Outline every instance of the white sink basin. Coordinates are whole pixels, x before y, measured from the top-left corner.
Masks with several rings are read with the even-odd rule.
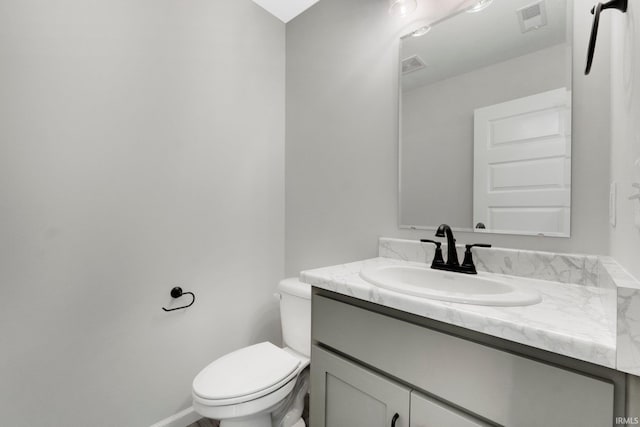
[[[377,286],[404,294],[426,298],[459,303],[496,306],[520,306],[536,304],[541,301],[540,295],[535,291],[514,286],[510,279],[502,277],[496,277],[488,273],[480,273],[476,275],[463,274],[431,269],[430,267],[417,265],[385,265],[381,266],[366,266],[361,270],[360,275],[363,279]]]

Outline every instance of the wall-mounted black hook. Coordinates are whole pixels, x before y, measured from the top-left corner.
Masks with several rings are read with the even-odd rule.
[[[195,301],[195,295],[191,292],[183,292],[182,288],[180,287],[174,287],[171,291],[170,293],[171,297],[175,298],[179,298],[184,295],[188,295],[187,294],[192,296],[192,301],[188,305],[169,309],[162,307],[162,309],[166,312],[174,311],[177,310],[187,308],[193,305]]]
[[[628,5],[628,0],[611,0],[606,3],[599,3],[590,10],[594,17],[589,43],[587,57],[587,62],[585,72],[587,76],[590,72],[593,60],[598,32],[600,14],[603,10],[610,9],[616,9],[624,13],[627,11]]]

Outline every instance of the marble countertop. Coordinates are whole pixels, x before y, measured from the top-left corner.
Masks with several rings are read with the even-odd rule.
[[[616,369],[616,334],[607,317],[606,301],[615,301],[615,290],[611,289],[521,277],[516,278],[521,286],[537,290],[542,297],[542,301],[534,305],[519,307],[504,307],[484,306],[447,302],[411,296],[380,288],[362,279],[359,274],[364,265],[414,264],[416,263],[399,259],[378,257],[368,260],[304,271],[300,275],[300,280],[316,287],[461,327],[607,367]]]

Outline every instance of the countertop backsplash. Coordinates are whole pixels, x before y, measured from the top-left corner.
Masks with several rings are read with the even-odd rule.
[[[501,248],[476,248],[472,249],[473,257],[477,270],[493,273],[589,286],[599,286],[598,271],[599,264],[597,256],[588,255],[568,254]],[[435,245],[424,242],[391,238],[379,238],[379,256],[417,262],[431,263],[435,250]],[[464,257],[464,245],[457,245],[458,256],[461,261]],[[447,244],[443,243],[443,253],[446,258]]]

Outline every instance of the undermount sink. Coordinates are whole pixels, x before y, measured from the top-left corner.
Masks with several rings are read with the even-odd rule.
[[[488,273],[481,273],[474,275],[435,270],[423,265],[406,265],[388,265],[366,266],[361,270],[360,275],[363,279],[382,288],[409,295],[432,299],[459,303],[494,306],[520,306],[536,304],[542,300],[537,291],[515,287],[508,278],[496,277]]]

